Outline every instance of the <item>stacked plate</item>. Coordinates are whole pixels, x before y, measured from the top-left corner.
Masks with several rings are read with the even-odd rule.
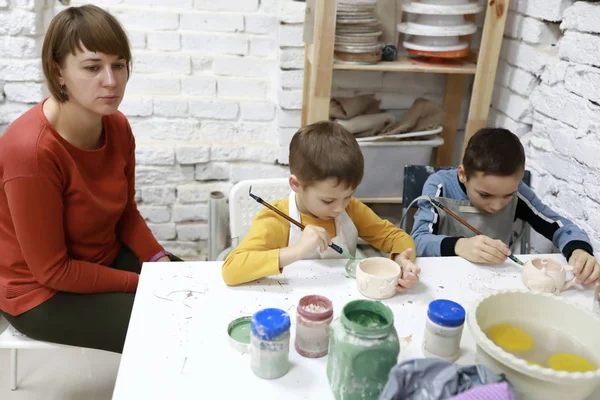
[[[336,62],[349,63],[368,64],[375,63],[381,60],[381,52],[382,44],[378,41],[379,37],[382,33],[379,23],[375,15],[376,0],[338,0],[337,11],[334,56]]]
[[[465,15],[480,13],[484,9],[479,5],[469,0],[413,0],[403,5],[403,10],[407,15],[406,21],[398,25],[398,30],[406,35],[403,45],[411,55],[415,56],[414,61],[435,62],[466,57],[469,53],[469,42],[464,38],[478,31],[475,23],[466,19]]]

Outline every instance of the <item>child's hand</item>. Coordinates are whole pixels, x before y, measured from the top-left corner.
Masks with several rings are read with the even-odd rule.
[[[331,238],[325,229],[321,227],[311,225],[307,225],[303,231],[297,243],[292,247],[296,250],[296,255],[299,260],[309,257],[314,253],[317,246],[322,253],[327,250],[329,244],[331,244]]]
[[[576,249],[572,254],[569,260],[569,265],[573,266],[573,273],[575,274],[577,283],[590,284],[594,283],[600,277],[600,268],[597,260],[592,255],[581,249]]]
[[[420,268],[415,265],[410,259],[410,256],[413,250],[410,248],[395,257],[395,261],[401,265],[402,269],[402,275],[398,281],[397,292],[404,292],[412,287],[418,283],[419,279]]]
[[[511,252],[507,245],[499,240],[494,240],[484,235],[480,235],[470,238],[462,238],[457,241],[455,247],[455,254],[470,261],[476,263],[502,264],[511,253]]]

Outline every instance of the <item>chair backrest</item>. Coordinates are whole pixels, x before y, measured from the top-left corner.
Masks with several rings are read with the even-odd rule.
[[[229,199],[230,223],[230,229],[232,241],[232,247],[235,247],[247,234],[255,217],[264,206],[255,201],[248,195],[250,187],[252,187],[252,193],[260,197],[267,202],[271,202],[275,200],[287,198],[290,192],[289,182],[288,178],[276,178],[270,179],[245,180],[237,183],[230,192]]]
[[[423,186],[430,175],[443,169],[448,169],[452,167],[440,167],[416,165],[406,165],[404,171],[402,204],[403,212],[406,212],[408,206],[413,200],[422,195]],[[415,203],[412,208],[418,208],[417,203]]]
[[[416,165],[406,165],[404,171],[402,205],[404,214],[410,211],[406,208],[413,200],[422,195],[423,186],[430,175],[441,170],[450,169],[455,167],[440,167]],[[531,171],[525,170],[523,179],[522,181],[529,186],[531,182]],[[408,216],[404,218],[404,222],[402,228],[406,230],[408,223]],[[419,207],[416,202],[411,208],[415,209]]]

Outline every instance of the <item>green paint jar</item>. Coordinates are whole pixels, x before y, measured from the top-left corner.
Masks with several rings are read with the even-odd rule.
[[[376,400],[387,382],[390,369],[396,364],[400,348],[398,336],[393,324],[393,312],[381,302],[366,300],[356,300],[348,303],[344,306],[341,316],[334,321],[331,326],[327,372],[328,379],[335,398],[339,400]]]

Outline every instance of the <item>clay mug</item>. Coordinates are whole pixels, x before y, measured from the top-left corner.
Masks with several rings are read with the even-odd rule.
[[[390,298],[395,295],[399,277],[401,276],[401,266],[391,259],[380,257],[374,257],[361,260],[356,269],[356,276],[357,288],[362,295],[369,298],[377,300]]]
[[[566,274],[574,269],[568,265],[563,265],[553,259],[541,258],[536,258],[525,263],[522,279],[524,283],[530,290],[557,294],[571,287],[575,282],[575,277],[569,280],[566,279]]]

